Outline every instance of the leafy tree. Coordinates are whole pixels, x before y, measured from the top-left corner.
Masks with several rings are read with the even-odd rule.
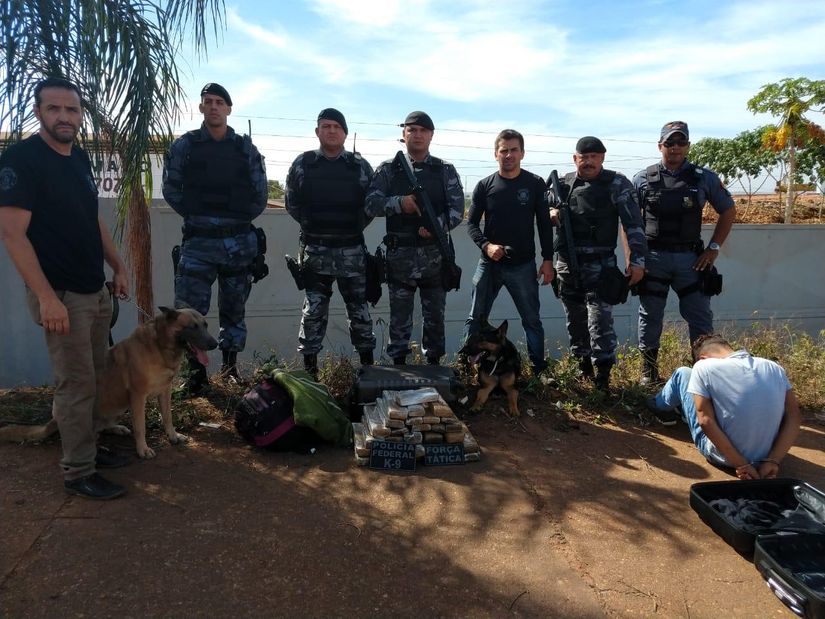
[[[283,199],[285,194],[285,189],[278,180],[268,180],[268,199],[272,200],[277,199]]]
[[[748,101],[747,108],[754,113],[768,113],[781,119],[778,125],[763,133],[763,145],[770,150],[787,153],[787,171],[788,187],[785,212],[785,223],[791,222],[794,199],[793,185],[796,180],[796,153],[798,148],[808,144],[825,143],[825,131],[804,116],[808,111],[825,111],[825,80],[812,81],[806,78],[786,78],[777,83],[764,85],[760,91]]]
[[[810,178],[811,182],[816,186],[821,196],[819,211],[819,217],[821,220],[823,208],[825,205],[825,144],[818,144],[805,149],[800,152],[797,163],[799,170]]]
[[[126,231],[126,257],[131,269],[137,305],[148,310],[153,306],[151,282],[151,237],[147,195],[151,197],[151,157],[167,149],[184,94],[180,86],[176,55],[186,41],[193,43],[196,55],[205,55],[209,27],[215,34],[223,24],[224,0],[6,0],[0,4],[0,120],[14,140],[36,126],[32,110],[34,84],[48,76],[63,77],[79,85],[86,112],[82,134],[93,156],[114,155],[119,159],[122,178],[118,194],[119,233]]]

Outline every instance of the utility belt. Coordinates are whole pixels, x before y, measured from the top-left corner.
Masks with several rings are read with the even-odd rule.
[[[614,256],[614,251],[604,252],[584,252],[577,250],[576,253],[576,258],[579,263],[586,262],[600,262],[606,258]]]
[[[209,238],[227,238],[247,233],[254,229],[251,223],[223,226],[217,226],[201,227],[186,223],[182,227],[183,239],[185,241],[192,237]]]
[[[400,247],[416,247],[431,246],[436,244],[435,238],[425,238],[418,235],[408,235],[388,234],[384,236],[383,241],[388,250],[393,250]]]
[[[648,239],[647,241],[648,249],[672,252],[688,252],[697,254],[701,254],[704,250],[704,243],[701,239],[693,242],[684,242],[678,243],[663,241],[656,239]]]
[[[709,297],[721,294],[723,283],[723,276],[718,271],[714,265],[709,268],[699,271],[699,277],[697,281],[676,291],[677,296],[681,299],[691,294],[698,292]],[[671,279],[646,274],[642,280],[631,288],[631,293],[635,296],[653,296],[664,298],[668,296]],[[650,287],[648,283],[657,283],[665,287],[660,289]]]
[[[322,235],[301,232],[301,239],[304,245],[317,245],[329,248],[337,248],[364,245],[364,238],[362,234],[344,236]]]

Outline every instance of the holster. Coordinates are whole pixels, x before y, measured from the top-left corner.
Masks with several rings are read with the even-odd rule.
[[[723,277],[714,266],[711,267],[700,272],[699,289],[701,293],[709,297],[718,295],[722,292]]]
[[[305,290],[305,279],[302,265],[294,258],[287,254],[285,257],[287,267],[295,283],[298,290]]]
[[[442,262],[441,277],[442,288],[443,287],[445,291],[459,290],[462,271],[460,267],[456,264],[451,262]]]
[[[257,241],[258,252],[249,268],[249,271],[253,279],[253,283],[256,283],[267,276],[269,273],[269,268],[265,261],[265,256],[267,249],[267,241],[265,231],[261,228],[254,228]]]
[[[624,304],[627,300],[629,291],[628,278],[621,270],[616,267],[603,269],[598,283],[596,292],[601,300],[606,303],[613,305]]]
[[[557,273],[550,284],[555,297],[560,299],[560,279]]]
[[[173,275],[177,273],[178,264],[180,260],[181,254],[181,245],[175,245],[172,249],[171,254],[173,265]]]

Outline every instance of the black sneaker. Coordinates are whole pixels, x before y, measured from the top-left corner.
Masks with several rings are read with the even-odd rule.
[[[131,464],[132,460],[129,456],[124,455],[120,455],[108,448],[98,445],[95,460],[96,468],[103,469],[109,469],[122,467]]]
[[[680,418],[680,415],[677,407],[662,409],[658,407],[655,397],[651,397],[646,400],[646,406],[660,424],[664,426],[671,426],[676,425]]]
[[[126,488],[109,481],[97,473],[80,478],[63,482],[65,491],[69,494],[95,500],[106,500],[115,498],[125,494]]]

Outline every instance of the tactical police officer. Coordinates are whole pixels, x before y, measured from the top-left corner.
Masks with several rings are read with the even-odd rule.
[[[177,307],[190,306],[205,315],[209,309],[213,282],[218,279],[219,345],[223,356],[222,375],[238,381],[237,353],[244,349],[246,340],[245,305],[251,289],[252,277],[250,269],[259,251],[258,235],[250,222],[265,210],[267,199],[267,182],[263,159],[249,137],[239,135],[226,123],[232,109],[232,100],[225,88],[214,82],[203,86],[199,108],[204,117],[201,128],[184,134],[173,143],[166,157],[163,176],[163,196],[171,207],[184,218],[183,241],[175,278],[175,303]],[[192,356],[189,360],[191,371],[186,387],[191,394],[201,392],[208,381],[205,367]]]
[[[573,159],[577,172],[567,174],[561,181],[562,200],[566,198],[575,248],[569,248],[564,234],[556,234],[556,269],[559,280],[559,295],[565,310],[572,354],[578,358],[582,375],[594,379],[598,389],[608,390],[611,367],[615,364],[617,340],[613,326],[612,305],[622,300],[607,297],[616,276],[621,277],[614,252],[621,224],[629,251],[628,267],[623,271],[629,285],[635,285],[644,275],[646,248],[640,211],[632,184],[624,175],[603,168],[606,148],[598,137],[586,136],[578,141]],[[575,251],[578,273],[571,272],[570,251]],[[559,213],[555,208],[550,213],[554,221],[558,221]]]
[[[319,113],[315,132],[320,144],[318,149],[305,152],[296,158],[289,170],[286,182],[286,208],[290,215],[300,223],[303,249],[303,273],[306,289],[297,351],[303,355],[305,369],[317,377],[317,354],[321,349],[327,326],[329,305],[333,281],[337,283],[346,307],[351,341],[363,365],[372,365],[375,339],[366,297],[366,253],[363,231],[372,219],[365,214],[365,198],[373,170],[369,163],[358,154],[344,150],[348,129],[343,113],[333,108],[326,108]]]
[[[444,316],[446,292],[442,284],[442,258],[434,238],[428,230],[407,178],[398,162],[387,160],[378,167],[372,181],[366,202],[367,213],[372,216],[386,216],[387,280],[390,299],[390,342],[386,351],[397,365],[405,364],[407,355],[411,352],[409,344],[412,332],[415,291],[419,289],[423,322],[422,347],[428,364],[437,365],[445,352]],[[464,193],[458,174],[453,165],[431,155],[428,150],[434,134],[434,124],[429,115],[419,110],[409,114],[401,125],[408,159],[420,184],[426,191],[445,231],[453,229],[462,221],[464,213]]]
[[[633,181],[638,193],[649,251],[646,267],[646,276],[639,286],[640,305],[638,327],[639,346],[643,359],[642,385],[659,380],[657,361],[664,312],[670,287],[674,290],[679,298],[680,315],[687,321],[691,343],[701,335],[712,333],[713,329],[710,296],[721,291],[720,278],[713,266],[736,218],[734,201],[715,173],[686,161],[690,145],[688,125],[680,120],[663,125],[658,146],[663,160],[635,174]],[[702,213],[706,201],[710,203],[719,216],[709,244],[705,249],[701,236]]]

